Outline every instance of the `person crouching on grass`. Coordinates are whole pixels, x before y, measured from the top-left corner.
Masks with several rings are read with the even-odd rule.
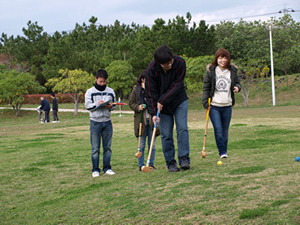
[[[235,99],[234,94],[240,91],[241,87],[238,76],[238,70],[236,66],[230,64],[231,58],[229,53],[226,49],[219,48],[215,54],[213,62],[207,66],[207,71],[203,81],[203,91],[202,102],[205,109],[210,109],[209,115],[214,128],[215,139],[216,143],[219,153],[220,159],[228,157],[227,153],[228,135],[230,122],[232,114],[232,107],[235,103]],[[208,99],[211,98],[211,105],[209,108]]]
[[[98,70],[95,75],[95,82],[94,86],[86,91],[85,98],[85,105],[86,109],[90,112],[90,138],[92,149],[91,148],[92,170],[92,177],[99,177],[100,173],[99,165],[100,145],[102,138],[103,150],[103,170],[104,174],[110,175],[114,175],[115,173],[111,168],[110,162],[112,153],[111,149],[113,130],[111,119],[111,111],[116,108],[111,103],[116,101],[115,93],[113,89],[106,86],[106,83],[108,76],[107,72],[104,70]]]

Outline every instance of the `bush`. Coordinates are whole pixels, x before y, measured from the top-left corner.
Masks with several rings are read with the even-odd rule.
[[[52,102],[51,95],[49,94],[33,94],[29,95],[23,95],[24,99],[24,104],[40,104],[40,97],[44,97],[46,99],[50,102]],[[55,94],[56,100],[57,98],[58,103],[74,103],[74,101],[72,97],[68,94]],[[83,102],[84,100],[84,94],[80,96],[79,101],[79,102]]]

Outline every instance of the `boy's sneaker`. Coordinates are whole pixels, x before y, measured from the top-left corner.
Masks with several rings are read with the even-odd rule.
[[[109,169],[104,173],[107,175],[115,175],[115,172],[110,169]]]
[[[149,166],[153,168],[153,170],[156,170],[156,167],[154,166]]]
[[[227,154],[222,154],[220,157],[220,159],[224,158],[228,158]]]
[[[98,171],[94,171],[92,174],[92,177],[95,178],[95,177],[99,177],[100,175]]]
[[[184,170],[186,170],[190,169],[190,164],[187,157],[182,157],[181,162],[180,168]]]
[[[177,172],[181,170],[177,167],[176,161],[174,159],[174,161],[170,163],[168,167],[170,173],[171,172]]]

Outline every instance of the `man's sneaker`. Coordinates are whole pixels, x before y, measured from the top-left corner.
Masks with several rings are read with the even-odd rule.
[[[227,154],[222,154],[220,157],[220,159],[224,158],[228,158]]]
[[[177,167],[176,161],[172,162],[171,162],[168,167],[170,173],[171,172],[177,172],[181,170]]]
[[[98,171],[94,171],[92,174],[92,177],[95,178],[95,177],[99,177],[100,175]]]
[[[51,123],[56,123],[56,121],[52,121]]]
[[[153,170],[156,170],[156,167],[154,166],[149,166],[153,168]]]
[[[182,157],[181,162],[180,168],[184,170],[186,170],[190,169],[190,164],[187,157]]]
[[[115,175],[115,172],[110,169],[109,169],[104,173],[107,175]]]

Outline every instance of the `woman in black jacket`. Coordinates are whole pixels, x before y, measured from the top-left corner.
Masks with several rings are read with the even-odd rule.
[[[220,158],[227,158],[227,152],[228,134],[230,122],[232,114],[232,107],[235,103],[235,99],[234,94],[240,91],[241,87],[238,76],[238,70],[236,66],[230,64],[231,58],[229,53],[227,50],[220,48],[215,54],[213,62],[207,66],[207,70],[206,74],[204,78],[203,91],[203,95],[202,100],[204,108],[210,110],[210,118],[214,128],[215,138],[219,153]],[[209,107],[208,99],[211,98],[211,104]]]
[[[145,103],[145,76],[146,72],[144,70],[137,79],[129,98],[129,104],[130,108],[134,111],[134,133],[137,138],[139,137],[139,130],[141,127],[141,135],[140,150],[139,150],[142,154],[140,158],[138,158],[139,172],[144,165],[145,167],[144,158],[144,151],[146,146],[148,145],[148,152],[150,148],[154,125],[152,117],[149,113]],[[153,147],[149,165],[155,169],[154,163],[156,150],[155,145],[156,139],[154,139]],[[158,127],[155,135],[158,136],[160,132]],[[148,144],[146,140],[148,136]],[[140,120],[142,115],[142,121]],[[140,123],[143,125],[140,127]]]

